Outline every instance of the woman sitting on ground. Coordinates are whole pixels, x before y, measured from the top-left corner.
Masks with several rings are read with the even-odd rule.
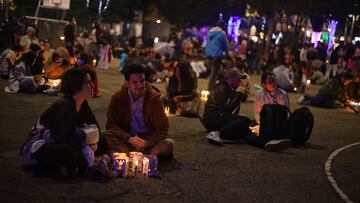
[[[15,62],[14,67],[11,68],[9,72],[9,78],[7,86],[5,87],[5,91],[11,93],[35,93],[37,92],[38,84],[42,83],[41,80],[42,80],[42,76],[40,75],[36,75],[32,76],[30,70],[37,56],[37,53],[31,50],[28,50]]]
[[[99,126],[94,114],[88,104],[87,99],[93,97],[93,85],[90,72],[84,68],[73,68],[64,74],[62,81],[61,91],[65,96],[57,100],[42,114],[33,127],[21,150],[21,157],[24,166],[33,166],[36,172],[40,175],[48,174],[51,175],[69,176],[73,175],[77,172],[82,173],[87,172],[88,167],[94,166],[94,151],[98,155],[103,155],[107,149],[106,141],[99,135],[100,131]],[[92,133],[86,133],[82,128],[87,125],[93,125]]]
[[[166,89],[168,93],[164,99],[164,105],[170,107],[170,113],[176,113],[176,115],[186,116],[197,117],[198,109],[199,109],[200,101],[197,91],[197,79],[195,74],[192,70],[190,63],[186,62],[177,65],[175,69],[174,74],[169,80],[169,83]]]

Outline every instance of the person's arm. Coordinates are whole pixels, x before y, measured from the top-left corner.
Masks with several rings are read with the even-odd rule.
[[[260,92],[257,92],[254,100],[254,117],[257,123],[260,124],[260,113],[263,106],[263,102],[264,103]]]
[[[75,109],[75,105],[69,101],[64,99],[55,102],[49,109],[49,110],[44,113],[41,118],[41,123],[45,125],[50,131],[52,137],[56,143],[66,143],[73,144],[79,142],[74,135],[75,125],[76,127],[75,118],[76,111]]]
[[[107,112],[107,116],[106,129],[112,136],[121,141],[126,142],[132,136],[120,127],[124,127],[118,125],[126,125],[125,123],[124,116],[120,110],[119,108],[127,108],[123,106],[118,105],[121,103],[119,103],[121,98],[118,97],[118,95],[114,95],[111,100]]]
[[[169,126],[169,122],[168,118],[165,113],[160,97],[154,99],[151,103],[151,107],[149,111],[148,120],[147,126],[148,130],[147,136],[144,138],[147,142],[146,146],[151,146],[157,143],[161,140],[166,138],[168,134]]]

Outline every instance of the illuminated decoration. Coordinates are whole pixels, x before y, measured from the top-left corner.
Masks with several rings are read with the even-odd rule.
[[[115,178],[116,177],[126,177],[128,176],[129,164],[129,160],[128,156],[124,153],[113,153],[112,156],[114,171]]]
[[[211,93],[208,91],[204,90],[202,91],[201,92],[201,98],[200,96],[201,101],[205,101],[206,102],[208,98],[208,95]]]
[[[105,6],[104,5],[104,10],[102,11],[106,11],[109,5],[110,1],[111,0],[107,0]]]
[[[221,13],[219,13],[219,20],[223,20],[223,14]]]
[[[236,47],[238,44],[238,36],[240,36],[240,32],[241,20],[239,16],[231,16],[228,21],[227,31],[229,40],[230,39],[232,39],[235,41]]]
[[[156,155],[145,155],[143,158],[143,167],[142,172],[143,170],[143,175],[148,176],[157,176],[158,160]]]
[[[272,39],[275,39],[275,43],[276,45],[279,44],[280,41],[283,37],[283,35],[281,31],[278,35],[273,34],[272,37]]]
[[[161,22],[161,20],[159,18],[157,21],[156,19],[156,23],[160,24]]]
[[[169,117],[170,111],[170,107],[168,106],[166,106],[164,110],[167,117],[168,115]]]
[[[99,0],[98,13],[98,15],[101,15],[102,11],[102,2],[103,4],[102,0]]]
[[[260,32],[259,35],[260,39],[262,39],[263,41],[264,37],[264,32]]]
[[[325,32],[323,32],[321,36],[322,41],[327,42],[328,42],[329,38],[329,34]]]
[[[103,14],[101,13],[107,10],[109,6],[110,2],[110,0],[106,0],[105,6],[103,3],[103,0],[99,0],[98,5],[98,15],[99,15]],[[86,7],[89,8],[90,4],[90,0],[86,0]]]
[[[155,37],[154,40],[154,42],[155,44],[159,42],[159,37]]]
[[[261,27],[260,30],[263,31],[265,30],[266,22],[266,17],[262,17],[261,23]]]
[[[327,51],[329,54],[330,48],[334,46],[334,38],[336,30],[336,29],[338,22],[333,20],[330,21],[332,22],[330,22],[328,30],[329,30],[329,34],[328,49]]]
[[[313,43],[315,48],[318,46],[318,41],[319,43],[322,33],[323,32],[313,32],[312,34],[311,43]]]
[[[142,172],[143,166],[142,168],[143,160],[143,154],[140,152],[130,152],[129,155],[129,176],[137,176],[142,174]]]

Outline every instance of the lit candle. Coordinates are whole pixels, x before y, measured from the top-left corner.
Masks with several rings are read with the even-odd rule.
[[[97,60],[95,59],[94,58],[92,62],[94,67],[96,66]]]
[[[201,101],[207,101],[209,93],[211,92],[204,90],[202,91],[201,92],[201,98],[200,96]]]
[[[169,115],[169,106],[166,106],[165,109],[165,113],[168,117]]]
[[[308,87],[311,83],[311,80],[307,80],[306,82]]]
[[[143,154],[140,152],[130,152],[129,155],[129,176],[135,176],[139,174],[142,174],[142,166]]]

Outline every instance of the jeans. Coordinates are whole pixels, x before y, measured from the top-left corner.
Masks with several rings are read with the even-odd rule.
[[[212,115],[207,115],[203,120],[204,127],[209,131],[219,131],[220,133],[220,138],[232,140],[245,138],[244,137],[248,134],[252,134],[249,128],[250,123],[251,123],[250,119],[244,116],[236,115],[226,112],[219,112],[215,113],[210,114]]]
[[[305,95],[305,102],[310,102],[311,105],[319,107],[328,108],[334,108],[335,106],[334,99],[328,94],[324,92],[320,91],[314,96],[311,96]]]

